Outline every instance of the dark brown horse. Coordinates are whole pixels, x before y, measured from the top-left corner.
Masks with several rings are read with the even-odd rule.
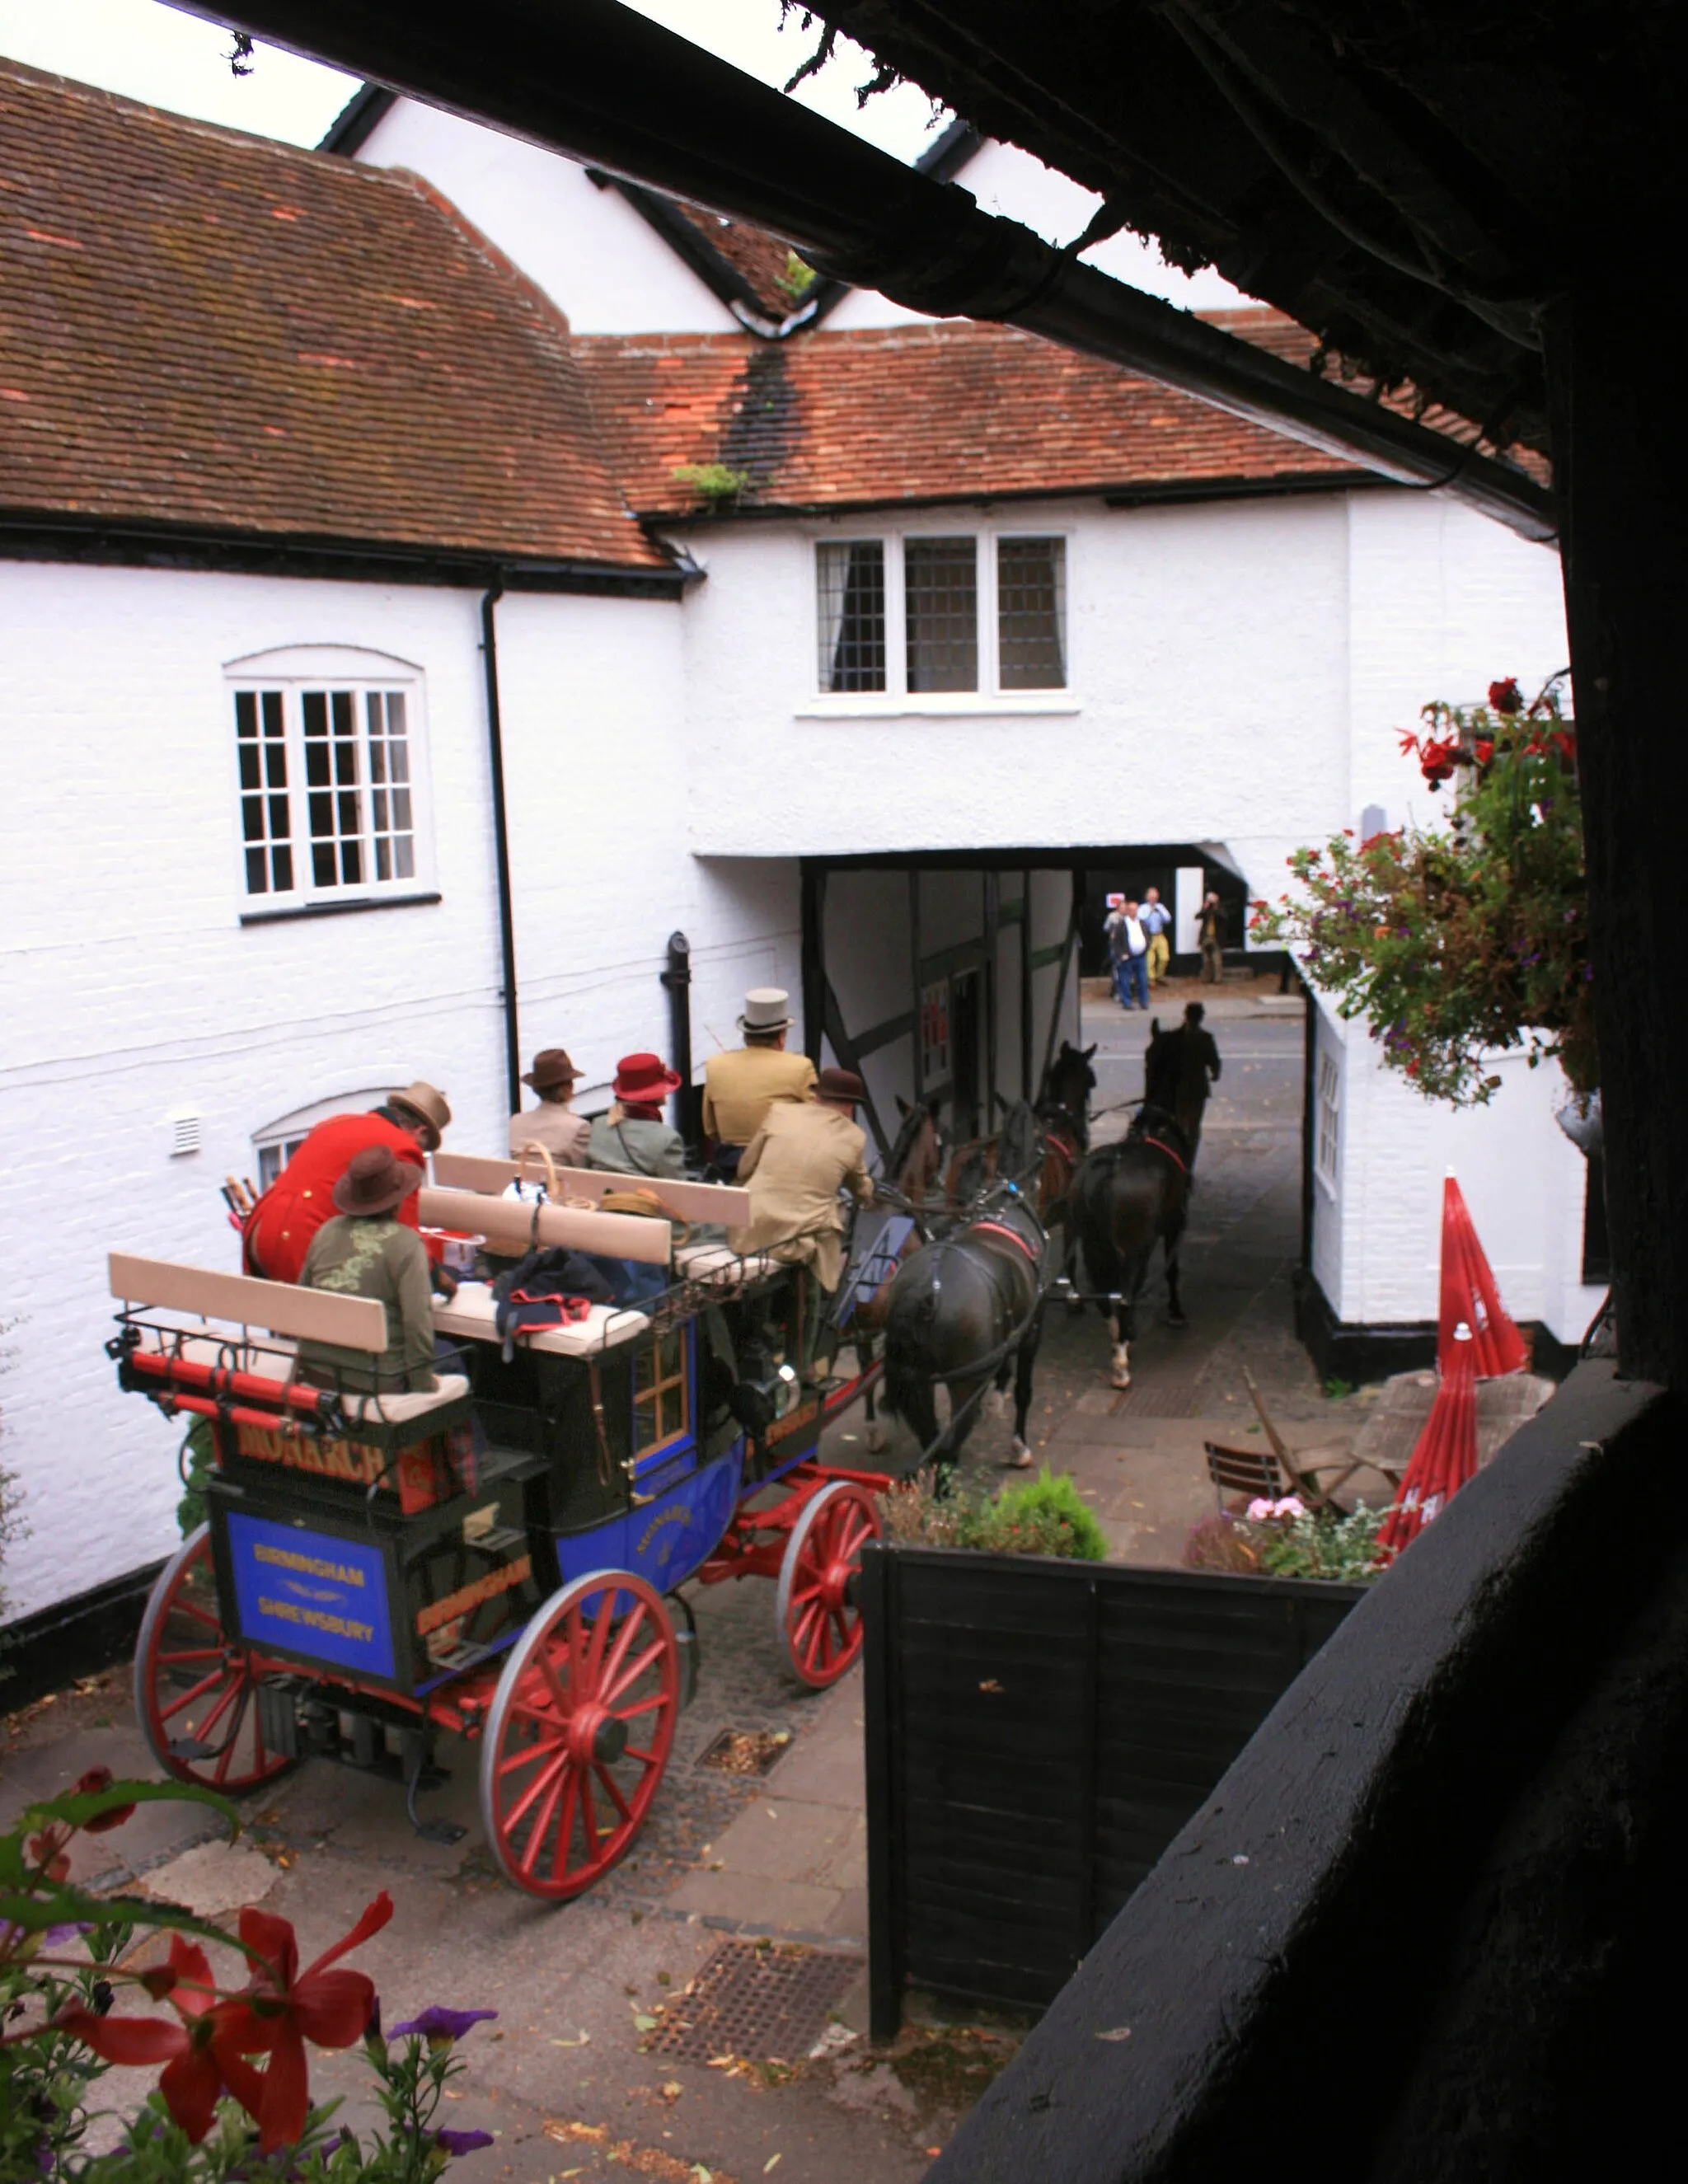
[[[886,1325],[885,1410],[905,1420],[936,1466],[940,1485],[947,1484],[980,1406],[994,1384],[1000,1392],[1013,1374],[1015,1414],[1012,1464],[1022,1468],[1032,1462],[1025,1435],[1041,1328],[1045,1233],[1022,1194],[1006,1182],[991,1192],[972,1217],[942,1240],[923,1245],[902,1262],[892,1284]],[[934,1392],[939,1381],[950,1389],[950,1419],[940,1435]]]
[[[898,1265],[925,1241],[920,1209],[927,1205],[944,1165],[944,1149],[937,1120],[939,1102],[936,1098],[911,1105],[898,1095],[901,1124],[883,1168],[893,1191],[915,1211],[916,1224],[906,1237],[898,1255]],[[895,1264],[885,1274],[871,1296],[850,1303],[841,1291],[836,1308],[844,1315],[844,1337],[855,1348],[859,1372],[867,1373],[873,1361],[876,1340],[886,1323]],[[871,1383],[865,1392],[866,1445],[871,1453],[883,1452],[888,1439],[877,1415],[875,1389]]]
[[[1135,1336],[1135,1309],[1157,1240],[1162,1245],[1169,1298],[1169,1323],[1177,1329],[1186,1325],[1179,1294],[1178,1252],[1191,1188],[1189,1141],[1175,1117],[1162,1109],[1145,1106],[1126,1139],[1089,1153],[1079,1172],[1072,1195],[1074,1231],[1083,1255],[1087,1290],[1111,1326],[1114,1346],[1111,1382],[1121,1390],[1130,1386],[1129,1347]]]

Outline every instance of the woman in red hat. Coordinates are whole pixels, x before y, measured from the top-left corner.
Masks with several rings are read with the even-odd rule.
[[[655,1177],[684,1177],[684,1140],[663,1118],[663,1104],[680,1086],[682,1079],[654,1053],[640,1052],[622,1057],[612,1086],[615,1103],[606,1115],[593,1122],[588,1154],[588,1167]]]

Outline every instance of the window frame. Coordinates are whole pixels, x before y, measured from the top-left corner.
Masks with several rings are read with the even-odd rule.
[[[1343,1061],[1328,1045],[1321,1043],[1318,1050],[1318,1067],[1314,1091],[1314,1171],[1317,1180],[1334,1201],[1340,1193],[1342,1123]]]
[[[242,922],[369,907],[432,897],[434,866],[430,754],[424,671],[415,664],[365,647],[297,644],[225,662],[222,673],[222,724],[232,796],[231,850],[237,905]],[[359,805],[364,876],[355,881],[319,886],[311,877],[312,844],[305,749],[304,699],[307,692],[352,692],[359,755]],[[248,883],[243,803],[237,700],[244,693],[256,698],[261,720],[265,692],[281,693],[293,886],[253,892]],[[385,879],[374,878],[376,834],[370,795],[369,694],[403,696],[411,811],[412,872]]]
[[[882,716],[888,715],[1024,714],[1071,713],[1081,710],[1074,634],[1074,567],[1076,527],[1072,521],[967,522],[953,511],[933,510],[907,522],[840,520],[837,525],[808,526],[809,602],[807,695],[796,709],[799,717]],[[906,545],[913,541],[966,536],[974,540],[978,643],[978,688],[967,691],[911,692],[907,687]],[[881,691],[831,691],[820,687],[821,547],[879,542],[884,554],[886,687]],[[1062,543],[1062,648],[1066,679],[1061,686],[1003,691],[1000,682],[999,548],[1002,540],[1058,538]]]
[[[629,1377],[630,1424],[629,1453],[632,1462],[643,1467],[649,1459],[689,1439],[693,1432],[692,1368],[693,1346],[689,1329],[682,1321],[656,1327],[649,1342],[641,1341],[635,1351]],[[666,1434],[660,1430],[665,1412],[664,1392],[678,1388],[678,1424]],[[652,1426],[657,1436],[646,1445],[639,1442],[641,1396],[650,1401]],[[678,1370],[664,1377],[660,1371],[663,1345],[671,1340],[678,1345]],[[647,1358],[653,1363],[651,1386],[643,1391],[639,1386],[641,1366]]]

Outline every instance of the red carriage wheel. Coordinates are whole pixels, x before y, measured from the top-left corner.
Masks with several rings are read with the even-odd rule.
[[[820,1689],[836,1682],[856,1660],[863,1643],[863,1624],[855,1587],[865,1543],[881,1535],[882,1524],[871,1493],[855,1481],[838,1480],[822,1488],[806,1502],[793,1530],[782,1563],[777,1599],[777,1620],[797,1674],[809,1685]]]
[[[201,1524],[187,1539],[157,1580],[142,1621],[134,1663],[135,1712],[155,1759],[168,1773],[181,1780],[231,1793],[254,1788],[285,1770],[291,1762],[265,1747],[257,1702],[256,1676],[248,1650],[225,1633],[218,1608],[208,1525]]]
[[[666,1767],[679,1710],[678,1648],[660,1595],[643,1579],[625,1571],[605,1570],[584,1575],[566,1585],[535,1614],[505,1663],[487,1716],[481,1771],[482,1814],[487,1841],[503,1872],[518,1888],[550,1899],[569,1899],[588,1887],[628,1850],[643,1821]]]

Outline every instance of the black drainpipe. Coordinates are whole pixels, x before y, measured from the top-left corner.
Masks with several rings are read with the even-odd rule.
[[[660,979],[669,994],[671,1024],[671,1066],[682,1080],[675,1095],[676,1124],[688,1149],[699,1148],[696,1092],[692,1083],[689,941],[682,931],[671,933],[667,944],[667,965]]]
[[[504,593],[501,577],[496,574],[481,604],[483,661],[499,898],[508,1111],[514,1115],[521,1106],[521,1059],[514,926],[496,637],[495,606]]]

